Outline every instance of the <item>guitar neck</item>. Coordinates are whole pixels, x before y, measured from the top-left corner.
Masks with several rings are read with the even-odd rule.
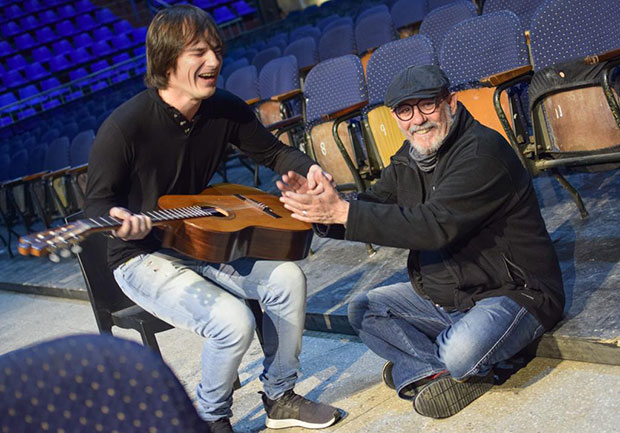
[[[150,211],[138,214],[150,217],[154,226],[164,224],[168,222],[195,218],[206,217],[221,214],[216,208],[205,206],[191,206],[187,207]],[[119,228],[122,224],[122,220],[109,216],[101,217],[89,218],[81,221],[85,222],[93,231],[110,231]]]

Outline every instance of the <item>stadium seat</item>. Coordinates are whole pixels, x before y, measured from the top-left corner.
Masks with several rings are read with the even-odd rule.
[[[252,65],[255,66],[256,70],[259,72],[266,63],[272,60],[281,56],[281,51],[279,47],[273,46],[274,47],[267,48],[257,53],[254,57],[252,61]]]
[[[427,14],[424,18],[419,29],[419,33],[429,38],[436,52],[440,50],[445,36],[449,30],[458,23],[466,19],[472,18],[477,16],[477,9],[471,1],[462,0],[453,2],[448,5],[437,8]]]
[[[408,38],[397,40],[383,45],[373,52],[368,63],[366,73],[369,104],[363,110],[365,122],[367,126],[367,147],[372,169],[379,171],[389,165],[391,156],[400,148],[405,138],[392,117],[389,108],[383,105],[385,93],[394,76],[409,66],[418,65],[437,64],[436,54],[429,39],[422,35],[415,35]]]
[[[547,0],[536,10],[530,25],[531,53],[535,72],[529,87],[529,102],[535,142],[523,149],[525,155],[533,164],[533,171],[549,170],[571,194],[582,216],[587,217],[588,213],[576,189],[562,177],[557,168],[568,167],[589,171],[618,168],[620,164],[620,112],[618,97],[620,87],[618,75],[613,73],[620,63],[620,36],[616,29],[620,14],[617,2],[613,0],[601,0],[594,2],[584,2],[577,0]]]
[[[319,57],[321,62],[325,60],[343,56],[350,54],[356,54],[357,51],[355,43],[354,30],[352,24],[345,24],[332,27],[325,31],[321,37],[318,46]]]
[[[319,58],[315,40],[312,36],[307,36],[294,41],[286,47],[283,54],[284,56],[293,55],[296,57],[298,66],[302,74],[303,75],[319,62]]]
[[[355,149],[348,125],[348,120],[361,114],[361,108],[367,104],[367,90],[361,63],[358,57],[353,55],[346,55],[324,61],[315,66],[308,74],[305,81],[304,96],[306,103],[306,130],[309,141],[307,150],[326,172],[331,174],[340,189],[356,189],[361,191],[365,189],[365,185],[360,174],[361,167],[359,161],[364,159],[359,149]]]

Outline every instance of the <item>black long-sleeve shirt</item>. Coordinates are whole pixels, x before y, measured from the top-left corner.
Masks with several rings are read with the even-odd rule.
[[[281,173],[291,170],[304,174],[314,162],[300,151],[283,144],[267,131],[244,101],[219,88],[213,96],[203,101],[193,120],[189,121],[177,110],[165,103],[153,88],[142,92],[120,106],[107,118],[98,131],[89,159],[89,174],[84,208],[87,217],[105,216],[114,205],[124,207],[135,213],[155,210],[159,196],[174,194],[189,195],[198,194],[207,186],[226,154],[227,143],[232,143],[259,163]],[[111,239],[109,243],[108,262],[112,269],[136,255],[156,251],[162,244],[152,232],[144,240],[126,241]]]
[[[460,102],[454,124],[439,151],[437,165],[431,174],[421,171],[410,158],[408,141],[392,158],[391,163],[382,173],[381,179],[350,204],[346,228],[337,225],[319,227],[321,235],[410,249],[408,268],[414,289],[442,306],[467,311],[479,300],[494,296],[508,296],[528,309],[548,330],[561,318],[565,299],[558,259],[542,217],[530,176],[506,141],[497,133],[474,120]]]

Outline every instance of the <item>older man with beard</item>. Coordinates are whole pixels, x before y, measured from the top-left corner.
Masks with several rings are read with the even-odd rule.
[[[440,419],[455,414],[494,386],[493,366],[513,356],[561,320],[564,303],[563,285],[558,260],[542,217],[529,174],[501,135],[477,122],[449,90],[449,80],[438,66],[408,67],[395,77],[387,90],[385,102],[406,139],[376,183],[352,202],[342,199],[327,177],[318,170],[314,175],[317,187],[310,191],[303,191],[305,178],[293,172],[286,173],[278,184],[286,207],[300,220],[316,223],[316,231],[324,236],[410,249],[407,267],[411,281],[377,288],[355,297],[349,304],[349,321],[367,346],[386,360],[384,379],[394,387],[401,398],[413,400],[414,409],[422,415]]]

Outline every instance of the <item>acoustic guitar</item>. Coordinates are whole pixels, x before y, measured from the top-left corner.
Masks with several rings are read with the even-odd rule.
[[[219,263],[229,262],[242,257],[289,261],[304,259],[309,251],[313,233],[310,224],[293,219],[290,212],[285,209],[277,197],[255,188],[232,184],[220,184],[208,188],[197,195],[163,195],[158,201],[158,209],[143,213],[152,219],[153,225],[162,230],[163,246],[200,260]],[[59,261],[59,254],[65,257],[80,251],[79,242],[92,233],[116,230],[121,225],[121,221],[110,216],[77,220],[70,224],[20,238],[18,248],[21,255],[49,256],[52,261]]]

